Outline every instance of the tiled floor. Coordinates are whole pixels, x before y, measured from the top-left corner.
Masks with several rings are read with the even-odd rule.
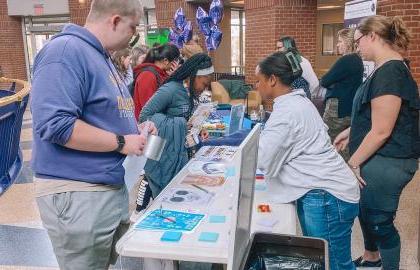
[[[34,196],[34,190],[32,182],[32,173],[28,166],[31,158],[32,140],[32,123],[31,116],[28,111],[24,117],[23,127],[21,137],[21,146],[25,163],[25,167],[17,182],[0,198],[0,270],[54,270],[58,269],[51,245],[47,235],[42,226]],[[405,189],[401,199],[400,208],[397,217],[397,224],[401,234],[402,244],[401,268],[409,270],[419,269],[417,258],[418,232],[418,219],[420,200],[420,173],[418,173],[411,183]],[[355,223],[353,237],[353,256],[356,257],[362,254],[363,248],[362,238],[358,222]],[[122,258],[113,269],[122,269],[126,270],[141,269],[142,262],[138,259]]]

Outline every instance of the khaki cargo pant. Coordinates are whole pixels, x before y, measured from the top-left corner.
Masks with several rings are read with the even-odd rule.
[[[118,240],[129,228],[128,193],[125,184],[124,186],[116,190],[88,192],[89,191],[77,192],[67,192],[44,196],[37,198],[38,206],[43,224],[47,231],[51,241],[59,266],[61,270],[107,270],[110,264],[115,264],[118,255],[115,250],[115,245]]]
[[[349,127],[351,123],[351,118],[349,117],[338,118],[338,99],[334,98],[330,98],[326,101],[326,105],[323,117],[324,122],[326,123],[329,129],[328,133],[331,139],[332,144],[337,135]],[[349,160],[350,156],[348,148],[344,149],[346,150],[339,152],[345,161]]]

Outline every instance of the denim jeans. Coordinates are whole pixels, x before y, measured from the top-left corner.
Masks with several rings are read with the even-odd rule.
[[[354,221],[359,211],[359,207],[358,203],[349,203],[338,199],[329,193],[323,190],[312,190],[297,200],[297,210],[299,219],[304,236],[317,237],[325,239],[328,243],[330,270],[345,270],[349,269],[354,270],[356,269],[352,261],[351,252],[351,231]]]

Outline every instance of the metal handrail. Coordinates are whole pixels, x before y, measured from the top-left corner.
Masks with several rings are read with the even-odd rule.
[[[21,101],[29,94],[30,90],[30,85],[27,81],[16,79],[12,79],[4,77],[0,77],[0,83],[15,83],[23,86],[23,88],[15,93],[15,94],[1,98],[0,99],[0,107],[5,106],[7,105],[18,101],[19,102]]]

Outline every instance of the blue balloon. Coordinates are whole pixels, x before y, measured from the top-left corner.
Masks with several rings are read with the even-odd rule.
[[[181,31],[183,30],[186,24],[186,18],[182,8],[178,8],[176,12],[175,11],[174,20],[174,24],[176,28],[177,29]]]
[[[184,38],[183,36],[179,34],[171,28],[170,30],[169,37],[170,42],[175,45],[179,49],[183,47],[184,43]]]
[[[223,17],[223,5],[221,1],[219,0],[213,0],[210,6],[209,15],[211,18],[214,25],[218,25],[221,21]]]
[[[193,33],[193,29],[191,21],[187,21],[186,25],[185,25],[184,29],[181,34],[185,43],[186,43],[192,39]]]
[[[211,28],[212,20],[211,18],[203,8],[199,7],[197,10],[196,17],[197,22],[200,32],[202,32],[205,36],[209,36],[211,33]]]
[[[216,49],[218,48],[222,40],[223,36],[223,34],[217,25],[215,25],[212,27],[211,36],[210,35],[211,39],[212,46]]]
[[[211,36],[206,36],[205,39],[206,47],[208,51],[212,51],[216,49],[213,45],[212,39]]]

